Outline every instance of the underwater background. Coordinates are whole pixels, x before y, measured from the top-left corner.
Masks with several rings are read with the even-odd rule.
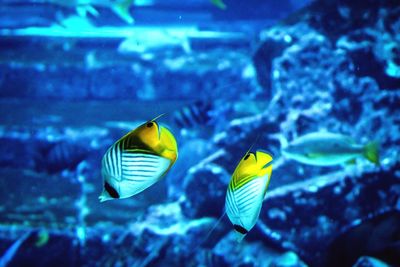
[[[287,266],[400,266],[400,6],[398,1],[304,0],[248,0],[244,1],[174,0],[120,1],[102,0],[1,0],[0,8],[0,266]],[[170,129],[178,143],[179,158],[167,175],[152,187],[133,197],[100,203],[98,197],[102,191],[101,160],[107,149],[124,134],[161,114],[158,123]],[[263,150],[273,155],[273,169],[271,179],[257,224],[239,244],[236,240],[231,223],[224,214],[225,196],[233,171],[253,143],[253,150]],[[283,144],[306,134],[320,131],[342,134],[363,145],[371,141],[379,142],[380,166],[360,157],[353,163],[330,166],[306,165],[281,155]]]

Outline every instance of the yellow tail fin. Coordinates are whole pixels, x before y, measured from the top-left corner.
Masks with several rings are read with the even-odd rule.
[[[363,152],[364,157],[368,159],[371,162],[377,165],[380,165],[379,158],[379,144],[376,142],[369,142],[364,148],[364,154]]]
[[[225,3],[221,0],[211,0],[211,3],[217,7],[223,10],[225,10],[227,8]]]
[[[125,0],[114,4],[112,8],[112,9],[119,17],[125,21],[130,24],[134,23],[134,20],[132,16],[130,15],[129,10],[130,6],[133,4],[133,0]]]

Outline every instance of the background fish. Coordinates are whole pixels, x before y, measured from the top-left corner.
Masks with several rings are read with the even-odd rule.
[[[111,146],[104,155],[102,162],[102,174],[104,181],[104,188],[102,193],[99,198],[101,202],[112,199],[119,198],[126,198],[138,194],[155,183],[166,174],[175,162],[178,156],[177,145],[175,138],[169,130],[157,124],[155,119],[143,124],[123,137]]]
[[[50,173],[60,172],[67,169],[74,170],[80,162],[87,158],[89,153],[89,149],[81,144],[74,143],[69,141],[60,141],[62,142],[55,143],[50,147],[44,150],[40,156],[36,163],[38,170],[44,170]]]
[[[135,21],[129,12],[129,8],[134,4],[134,0],[113,0],[115,1],[109,0],[46,0],[46,2],[62,6],[71,7],[75,7],[79,15],[84,16],[89,13],[97,17],[98,13],[94,6],[99,6],[108,8],[112,10],[115,14],[126,22],[131,24]]]
[[[324,132],[317,132],[311,133],[298,138],[282,149],[282,154],[289,158],[305,164],[321,166],[330,166],[352,161],[361,156],[378,165],[379,163],[378,144],[375,142],[368,143],[367,145],[361,145],[356,143],[352,138],[339,134]]]
[[[262,205],[272,173],[272,156],[264,152],[258,151],[254,153],[249,152],[242,158],[233,174],[227,190],[226,196],[225,207],[228,217],[232,223],[235,231],[238,235],[239,242],[255,225],[260,213]]]
[[[192,127],[207,125],[211,121],[212,117],[210,113],[213,108],[212,102],[201,101],[203,100],[198,100],[193,103],[185,106],[178,110],[173,113],[173,122],[180,128],[194,128]]]

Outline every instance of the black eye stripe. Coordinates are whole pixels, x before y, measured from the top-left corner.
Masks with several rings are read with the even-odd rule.
[[[244,160],[246,160],[250,157],[250,153],[248,153],[244,158]]]
[[[151,127],[152,127],[154,123],[153,122],[149,122],[145,125],[150,128]]]

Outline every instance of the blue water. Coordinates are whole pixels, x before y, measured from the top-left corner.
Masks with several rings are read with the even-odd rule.
[[[92,5],[77,5],[70,1],[5,0],[0,5],[0,266],[306,266],[400,266],[400,15],[400,10],[394,1],[278,1],[223,1],[225,8],[207,0],[175,1],[148,0],[131,2],[124,16],[116,11],[116,5],[124,1],[93,1]],[[128,198],[99,202],[104,183],[101,173],[101,159],[110,146],[127,133],[163,113],[157,122],[171,131],[178,144],[178,160],[161,180],[143,192]],[[257,222],[241,242],[237,242],[234,227],[225,212],[225,196],[234,170],[251,147],[251,152],[264,151],[273,156],[270,181]],[[361,147],[373,141],[379,145],[379,165],[371,163],[360,153],[354,161],[330,166],[307,165],[283,155],[281,150],[299,137],[316,132],[328,132],[344,135]]]

